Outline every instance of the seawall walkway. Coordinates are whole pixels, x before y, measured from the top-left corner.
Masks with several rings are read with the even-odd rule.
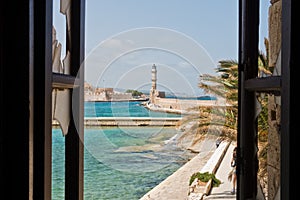
[[[228,174],[231,169],[230,164],[232,153],[235,145],[231,144],[226,152],[226,153],[215,174],[218,179],[222,182],[219,186],[220,187],[213,187],[209,193],[203,196],[203,200],[222,199],[231,200],[235,200],[236,198],[236,194],[232,194],[231,192],[232,188],[232,181],[231,183],[228,179]]]
[[[150,191],[143,196],[140,200],[203,200],[204,196],[208,194],[211,189],[211,182],[209,182],[204,186],[200,188],[197,188],[197,191],[191,192],[193,185],[189,186],[189,183],[191,175],[196,172],[216,172],[224,157],[231,142],[223,141],[217,149],[215,146],[215,140],[211,140],[209,141],[205,141],[207,146],[212,147],[206,151],[201,152],[170,176]],[[221,180],[225,179],[225,177],[221,177],[215,176]],[[227,173],[226,175],[226,179],[227,181]]]

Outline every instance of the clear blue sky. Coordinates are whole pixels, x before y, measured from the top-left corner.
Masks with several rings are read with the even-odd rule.
[[[158,72],[158,88],[162,90],[193,95],[200,95],[204,93],[197,87],[199,75],[205,73],[214,74],[214,70],[220,60],[229,59],[238,60],[238,0],[154,0],[150,1],[142,0],[86,0],[86,54],[85,73],[87,81],[100,87],[110,87],[143,90],[151,87],[151,65],[156,64]],[[65,36],[65,17],[58,12],[59,8],[58,2],[54,1],[54,24],[57,30],[57,38],[64,46]],[[269,0],[261,0],[260,34],[261,40],[268,35],[267,29]],[[264,50],[263,41],[259,49]]]

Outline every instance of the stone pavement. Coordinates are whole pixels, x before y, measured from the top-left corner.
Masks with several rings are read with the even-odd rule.
[[[230,200],[234,200],[236,199],[236,195],[231,194],[232,187],[232,183],[228,181],[228,174],[231,169],[230,164],[232,153],[234,146],[234,144],[230,144],[224,157],[215,175],[222,183],[217,187],[212,187],[210,194],[208,196],[204,196],[203,199],[203,200],[222,199]]]
[[[221,199],[232,200],[236,200],[236,194],[231,194],[232,187],[232,183],[228,180],[228,174],[231,169],[230,164],[232,154],[233,150],[236,145],[235,143],[231,143],[228,148],[215,174],[218,179],[222,182],[218,187],[212,187],[209,194],[208,195],[204,195],[202,199],[200,200],[216,200]],[[256,199],[259,200],[265,200],[262,190],[258,182],[258,191]]]
[[[206,146],[208,146],[203,148],[206,149],[194,157],[174,173],[158,185],[143,196],[140,200],[187,200],[190,187],[189,186],[189,181],[192,174],[199,171],[207,162],[213,154],[216,148],[215,145],[215,140],[205,142]]]
[[[236,199],[235,196],[230,193],[231,189],[231,183],[227,179],[228,172],[230,169],[230,165],[231,153],[234,146],[230,143],[226,142],[222,142],[220,146],[216,149],[215,140],[205,141],[205,146],[201,152],[170,176],[150,191],[143,196],[140,200],[189,200],[194,199],[201,200],[205,197],[207,199],[209,198],[218,199],[218,195],[224,195],[219,197],[222,199],[224,197],[227,199]],[[191,193],[196,195],[194,196],[188,195],[191,191],[191,186],[189,186],[189,181],[192,174],[203,170],[212,173],[216,173],[216,177],[222,181],[222,184],[216,189],[212,187],[212,192],[210,196],[205,196],[208,192],[211,187],[211,181],[206,184],[206,186],[201,189],[200,193]]]

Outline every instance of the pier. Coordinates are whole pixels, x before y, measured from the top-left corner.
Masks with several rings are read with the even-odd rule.
[[[84,126],[176,126],[178,123],[182,118],[180,117],[85,117],[84,120]],[[53,122],[53,126],[58,126],[59,124],[58,122],[54,120]]]

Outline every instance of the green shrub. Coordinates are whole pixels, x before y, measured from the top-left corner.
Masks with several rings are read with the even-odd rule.
[[[212,179],[212,183],[213,187],[218,187],[221,183],[221,181],[214,176],[216,175],[206,172],[203,173],[197,172],[193,174],[190,179],[189,185],[191,185],[196,178],[201,181],[203,182],[207,182],[211,179]]]

